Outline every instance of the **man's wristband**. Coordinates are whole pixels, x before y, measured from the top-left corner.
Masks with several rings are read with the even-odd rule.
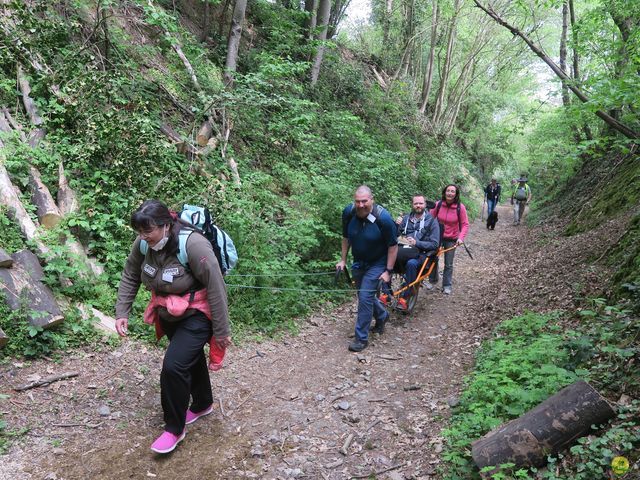
[[[393,271],[393,269],[391,268],[386,268],[385,271],[391,274]]]

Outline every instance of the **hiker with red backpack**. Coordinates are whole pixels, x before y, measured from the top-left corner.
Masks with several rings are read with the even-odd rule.
[[[211,242],[192,224],[182,219],[158,200],[146,200],[131,216],[130,225],[138,234],[126,262],[119,286],[116,307],[116,331],[122,337],[127,336],[128,318],[134,300],[141,284],[152,292],[151,300],[144,314],[145,323],[154,324],[158,339],[166,334],[170,341],[164,359],[160,378],[161,390],[161,402],[164,413],[165,430],[150,446],[154,452],[164,454],[172,451],[185,436],[185,426],[212,412],[213,399],[207,363],[203,350],[205,344],[210,343],[209,370],[219,370],[225,350],[231,344],[226,288],[221,269]]]
[[[458,186],[454,184],[449,184],[443,188],[441,198],[430,212],[440,225],[441,246],[446,250],[453,246],[463,244],[464,240],[469,228],[469,223],[465,206],[460,201],[460,191]],[[442,292],[447,295],[452,294],[452,286],[453,264],[455,253],[455,249],[452,248],[444,253],[444,267],[442,285]],[[429,282],[425,287],[430,290],[434,288],[438,281],[438,264],[437,262],[429,277]]]

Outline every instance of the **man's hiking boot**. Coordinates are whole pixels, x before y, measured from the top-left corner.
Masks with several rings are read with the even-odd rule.
[[[444,287],[442,291],[444,295],[450,295],[452,292],[452,288],[450,287]]]
[[[167,431],[164,431],[153,443],[151,446],[151,450],[157,453],[164,454],[168,453],[174,450],[178,444],[185,438],[185,430],[179,436]]]
[[[389,296],[386,294],[382,293],[379,297],[380,302],[386,307],[388,304],[389,300]]]
[[[435,284],[434,283],[426,282],[424,285],[427,290],[430,291],[434,289],[435,288]]]
[[[348,349],[350,351],[355,352],[359,352],[363,350],[368,346],[368,342],[366,341],[363,342],[358,340],[355,340],[349,344]]]
[[[208,407],[208,408],[197,413],[192,412],[192,410],[188,408],[186,415],[186,419],[185,423],[187,424],[191,424],[193,423],[200,418],[204,416],[208,415],[213,412],[213,405],[212,405]]]
[[[375,326],[370,329],[371,332],[376,333],[382,335],[384,332],[385,324],[389,317],[388,313],[385,318],[378,320],[376,320]]]
[[[397,309],[400,310],[404,311],[408,310],[408,306],[407,301],[405,298],[399,298],[398,301],[397,305]]]

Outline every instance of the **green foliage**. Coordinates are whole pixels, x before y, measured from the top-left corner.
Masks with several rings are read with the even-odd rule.
[[[31,313],[25,301],[19,310],[11,310],[3,300],[0,304],[0,327],[9,338],[9,342],[0,352],[0,360],[9,357],[14,357],[36,358],[45,355],[55,355],[59,352],[72,348],[89,347],[96,349],[101,348],[102,340],[102,335],[95,330],[92,319],[84,319],[76,309],[68,309],[64,312],[65,320],[61,325],[47,329],[34,326],[27,322],[27,314],[37,315],[36,311]]]
[[[10,253],[16,252],[25,248],[24,242],[23,242],[20,231],[16,224],[7,217],[6,212],[6,207],[0,206],[0,248]]]

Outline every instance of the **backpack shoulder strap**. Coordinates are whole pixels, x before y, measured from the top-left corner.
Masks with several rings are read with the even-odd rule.
[[[186,248],[188,238],[195,230],[186,229],[182,229],[179,234],[179,245],[178,250],[176,254],[179,261],[185,268],[189,269],[188,261],[187,246]]]

